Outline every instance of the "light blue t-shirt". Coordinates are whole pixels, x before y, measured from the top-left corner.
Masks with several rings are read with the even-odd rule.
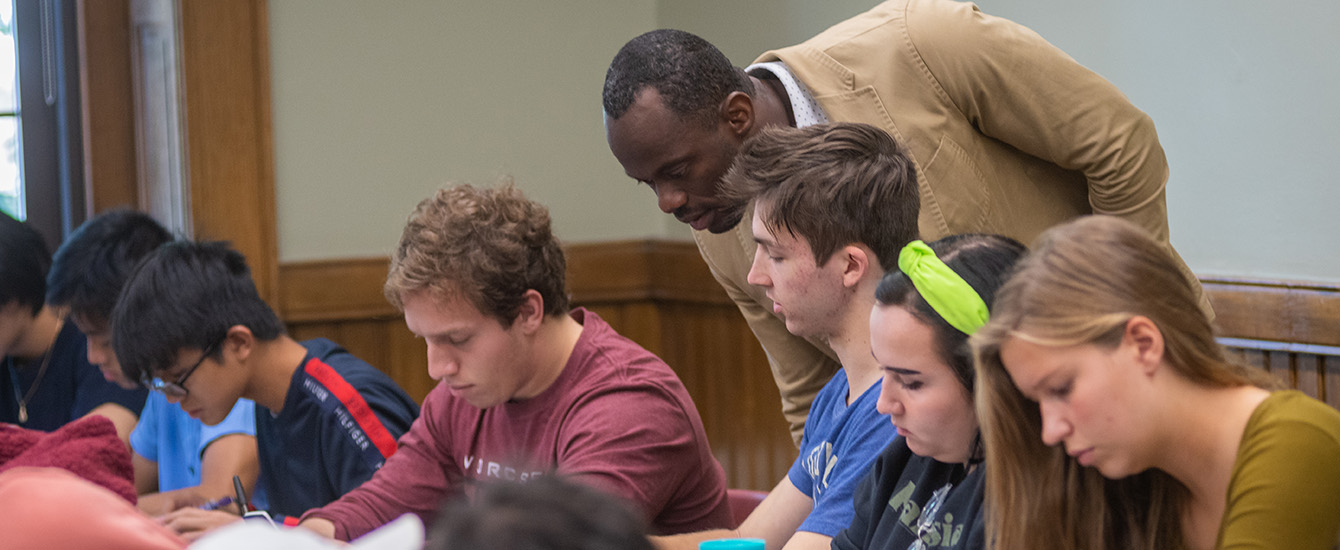
[[[853,498],[854,490],[880,453],[898,434],[888,417],[877,413],[876,406],[880,392],[879,381],[866,389],[849,408],[846,403],[849,386],[845,370],[841,368],[816,396],[807,419],[799,455],[789,472],[788,477],[795,487],[814,500],[813,509],[798,529],[832,537],[850,524],[854,515]]]
[[[157,464],[159,492],[163,492],[199,485],[202,454],[208,445],[222,436],[233,434],[255,435],[254,402],[240,398],[227,417],[216,426],[208,426],[188,415],[179,405],[170,403],[161,392],[150,392],[139,420],[130,437],[130,443],[134,452]]]

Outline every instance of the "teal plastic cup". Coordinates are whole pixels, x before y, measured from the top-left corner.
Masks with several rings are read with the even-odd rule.
[[[765,540],[756,538],[735,538],[733,539],[723,539],[701,542],[699,545],[699,550],[765,550]]]

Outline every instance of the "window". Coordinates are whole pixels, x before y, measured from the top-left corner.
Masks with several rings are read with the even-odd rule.
[[[0,64],[0,90],[0,111],[10,115],[0,118],[0,207],[25,219],[43,235],[52,249],[85,217],[82,149],[75,0],[0,0],[0,11],[5,32],[0,38],[0,54],[8,55]]]
[[[13,17],[14,7],[12,3],[0,1],[0,210],[20,220],[26,219],[19,168],[19,144],[16,95],[15,91],[17,79],[17,60],[13,29]]]

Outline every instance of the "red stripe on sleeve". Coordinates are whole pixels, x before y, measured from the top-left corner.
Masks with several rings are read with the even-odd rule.
[[[285,516],[282,521],[283,525],[290,527],[296,527],[300,522],[300,518],[297,516]]]
[[[329,390],[351,414],[357,423],[385,458],[389,458],[397,449],[396,440],[375,415],[363,397],[340,375],[328,365],[316,358],[311,358],[303,368],[306,372]]]

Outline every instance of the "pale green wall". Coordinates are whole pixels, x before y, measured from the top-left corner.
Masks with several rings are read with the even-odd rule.
[[[411,206],[444,180],[484,180],[498,173],[512,173],[531,195],[552,207],[560,235],[570,241],[687,237],[683,227],[655,210],[649,192],[631,185],[607,152],[599,120],[599,86],[610,57],[627,38],[656,27],[675,27],[701,34],[742,65],[767,48],[792,44],[874,4],[849,0],[653,0],[582,2],[504,2],[448,7],[446,2],[302,2],[279,0],[270,3],[276,158],[282,260],[385,254]],[[1119,86],[1156,121],[1172,170],[1168,199],[1174,243],[1195,271],[1204,274],[1340,282],[1340,193],[1335,186],[1340,167],[1340,65],[1332,56],[1340,47],[1340,1],[1302,0],[1285,5],[1258,1],[1170,2],[1150,0],[981,0],[982,9],[1026,24]]]
[[[570,242],[674,236],[677,223],[657,210],[651,192],[628,179],[608,151],[603,134],[599,93],[609,59],[626,40],[654,26],[653,0],[585,0],[573,2],[486,2],[323,0],[276,0],[269,2],[277,212],[281,261],[387,255],[397,240],[405,219],[416,203],[449,180],[491,184],[499,175],[511,175],[528,195],[550,207],[558,234]]]
[[[1232,0],[1217,2],[1168,2],[1153,0],[1128,0],[1096,3],[1065,0],[982,0],[983,9],[1025,23],[1116,84],[1153,117],[1169,159],[1171,175],[1168,191],[1169,216],[1174,243],[1193,269],[1203,274],[1340,282],[1340,98],[1340,65],[1334,54],[1340,47],[1340,1],[1306,0],[1284,3]]]

